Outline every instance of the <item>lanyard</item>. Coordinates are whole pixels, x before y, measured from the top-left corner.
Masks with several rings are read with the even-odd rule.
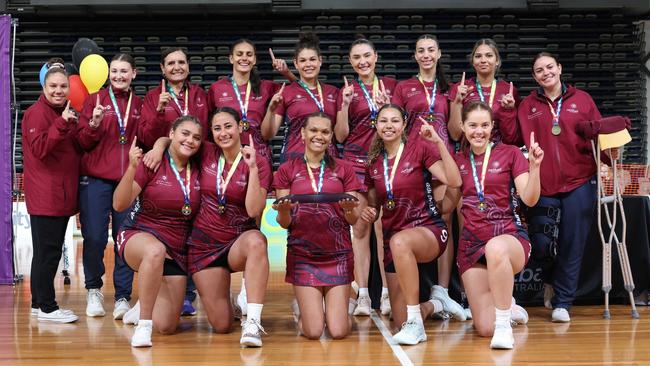
[[[558,109],[554,110],[551,103],[547,100],[547,103],[549,107],[551,113],[553,117],[553,125],[551,130],[553,135],[559,135],[561,132],[561,128],[559,125],[559,120],[563,101],[563,97],[561,97],[558,102],[557,104],[557,108]]]
[[[296,80],[299,84],[309,95],[316,104],[320,112],[324,112],[324,108],[323,95],[321,87],[320,82],[317,81],[317,90],[319,95],[319,99],[317,99],[315,95],[314,95],[306,84],[301,80]]]
[[[434,84],[431,96],[421,76],[418,73],[418,79],[422,85],[424,89],[427,102],[429,107],[428,108],[428,118],[431,122],[433,120],[433,116],[434,112],[436,99],[437,83],[437,79],[434,80]]]
[[[172,170],[181,187],[183,193],[184,199],[184,204],[182,209],[182,213],[187,216],[191,214],[190,198],[191,190],[190,192],[191,176],[191,169],[189,160],[186,166],[186,178],[184,184],[183,181],[176,166],[170,153],[167,151],[166,153],[168,157]]]
[[[243,121],[246,122],[248,121],[247,115],[248,107],[250,99],[251,86],[250,79],[247,83],[245,98],[245,101],[242,100],[240,93],[239,88],[234,79],[231,75],[230,80],[232,85],[239,104]]]
[[[225,209],[226,200],[225,197],[225,193],[228,185],[231,179],[234,174],[237,167],[242,158],[242,154],[243,153],[239,152],[236,157],[227,174],[225,181],[222,182],[223,177],[222,177],[226,162],[225,157],[223,154],[219,157],[216,179],[216,188],[217,196],[219,204],[219,210],[221,214]]]
[[[175,93],[173,89],[169,83],[167,83],[167,88],[179,110],[183,116],[188,115],[188,110],[189,102],[188,104],[189,92],[189,87],[186,87],[185,93],[184,110],[181,106]]]
[[[374,102],[369,93],[366,87],[359,77],[357,80],[361,88],[371,113],[371,127],[375,128],[377,116],[379,108]],[[375,75],[373,82],[373,89],[372,87],[373,96],[377,96],[379,89],[379,82],[377,77]]]
[[[306,156],[304,156],[304,158],[309,176],[311,181],[312,188],[314,191],[314,193],[319,194],[322,190],[324,175],[325,163],[324,159],[321,159],[320,164],[320,168],[318,185],[317,187],[316,182],[312,171]]]
[[[394,160],[393,164],[391,168],[390,179],[388,173],[388,155],[386,151],[384,151],[383,167],[384,181],[386,189],[388,200],[388,208],[391,209],[395,207],[394,197],[393,192],[393,184],[398,165],[402,155],[405,143],[401,142]]]
[[[479,201],[478,207],[480,211],[484,211],[487,207],[485,203],[485,198],[484,194],[485,190],[485,179],[489,163],[489,159],[491,154],[492,143],[488,143],[486,151],[484,157],[482,165],[481,179],[479,183],[476,167],[476,165],[473,153],[470,148],[470,160],[474,182],[478,197]]]
[[[115,111],[118,120],[118,124],[120,135],[119,140],[120,144],[126,144],[127,141],[126,136],[126,128],[127,128],[130,111],[133,93],[131,90],[128,101],[124,117],[121,115],[117,101],[111,86],[109,88],[109,95]]]
[[[492,108],[492,107],[496,93],[496,85],[497,81],[496,78],[492,81],[491,88],[489,102],[489,107]],[[485,97],[480,83],[477,78],[475,81],[477,89],[481,102],[485,102]]]

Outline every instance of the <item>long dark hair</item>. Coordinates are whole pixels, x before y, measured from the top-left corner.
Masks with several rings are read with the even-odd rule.
[[[211,141],[215,143],[216,143],[216,140],[214,140],[214,137],[211,132],[212,130],[212,126],[213,120],[216,115],[220,113],[225,113],[231,116],[234,120],[237,125],[239,125],[239,122],[241,118],[239,112],[236,110],[232,108],[228,107],[221,107],[214,109],[210,114],[208,119],[209,123],[211,137]]]
[[[477,41],[474,45],[472,51],[469,56],[469,60],[470,66],[473,66],[473,58],[475,54],[478,47],[482,45],[485,45],[489,47],[495,55],[497,60],[497,63],[495,71],[495,78],[499,71],[501,66],[501,59],[497,44],[493,39],[489,38],[484,38]]]
[[[327,114],[323,112],[318,111],[308,115],[305,119],[302,128],[305,129],[307,128],[311,120],[315,118],[322,118],[328,120],[330,123],[330,128],[332,131],[332,139],[334,139],[333,123],[331,117],[327,115]],[[326,148],[324,158],[325,164],[329,169],[334,169],[336,165],[334,158],[330,154]]]
[[[373,138],[372,142],[369,149],[368,156],[368,163],[370,164],[385,150],[384,142],[379,136],[378,131]],[[385,110],[389,109],[393,109],[397,110],[402,118],[405,128],[402,133],[401,139],[405,144],[407,140],[407,137],[405,133],[406,127],[406,114],[404,110],[398,105],[389,103],[382,106],[378,112],[377,118]]]
[[[442,58],[437,60],[436,71],[436,77],[438,81],[438,86],[441,92],[445,92],[449,90],[449,81],[444,70],[444,66],[442,62]],[[434,41],[439,50],[440,48],[439,41],[435,35],[429,34],[423,34],[416,40],[416,44],[421,40],[429,39]]]
[[[260,90],[261,78],[257,67],[256,65],[251,68],[250,77],[251,87],[253,94],[258,95],[260,94]],[[240,38],[233,42],[230,48],[230,55],[234,56],[234,50],[237,45],[242,44],[249,44],[253,48],[253,52],[256,53],[256,47],[254,43],[250,40],[246,38]]]

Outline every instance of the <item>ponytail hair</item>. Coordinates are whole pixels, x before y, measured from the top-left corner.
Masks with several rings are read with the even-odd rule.
[[[47,61],[46,66],[47,64],[47,70],[44,77],[44,80],[47,80],[49,76],[55,74],[55,73],[59,73],[63,75],[68,79],[68,75],[66,71],[65,72],[65,67],[64,60],[61,58],[55,57],[57,58],[51,58]]]
[[[321,53],[319,45],[320,42],[318,36],[312,32],[303,32],[299,34],[299,39],[295,46],[294,55],[294,59],[296,59],[301,51],[305,49],[310,49],[316,52],[318,57],[321,57]]]
[[[328,120],[330,123],[330,128],[332,131],[332,136],[334,135],[333,128],[333,123],[331,118],[327,114],[323,112],[318,111],[308,115],[305,119],[302,128],[305,129],[307,128],[311,120],[315,118],[322,118]],[[325,164],[329,169],[334,169],[336,165],[333,157],[329,153],[326,148],[324,158]]]
[[[449,80],[444,70],[444,65],[442,62],[442,58],[437,60],[436,71],[436,78],[438,81],[438,86],[441,92],[447,92],[449,89]],[[421,40],[429,39],[434,41],[439,50],[440,49],[439,42],[436,36],[431,34],[423,34],[416,40],[416,44]]]
[[[349,54],[355,46],[360,45],[367,45],[372,48],[372,49],[376,54],[376,48],[373,42],[368,39],[362,34],[355,34],[355,40],[351,43],[349,51]]]
[[[259,71],[256,65],[254,65],[251,70],[250,75],[251,88],[254,95],[260,95],[260,91],[261,79]],[[253,52],[256,53],[256,47],[254,43],[250,40],[246,38],[240,38],[235,41],[231,44],[230,51],[230,55],[234,55],[234,50],[236,46],[243,43],[248,44],[253,48]]]

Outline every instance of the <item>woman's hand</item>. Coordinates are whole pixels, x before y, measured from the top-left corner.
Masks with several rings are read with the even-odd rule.
[[[158,112],[162,112],[170,101],[171,101],[171,95],[168,91],[167,92],[165,79],[162,79],[162,83],[161,92],[159,98],[157,109]]]
[[[473,88],[473,86],[469,86],[465,85],[465,72],[463,72],[460,83],[457,88],[457,91],[456,96],[454,100],[454,103],[461,104],[463,101]]]
[[[360,216],[362,220],[363,220],[368,223],[372,223],[376,221],[377,219],[377,209],[373,207],[369,206],[365,207]]]
[[[344,87],[342,90],[342,105],[347,108],[350,104],[352,100],[354,92],[354,88],[353,84],[349,84],[347,79],[348,78],[344,76]]]
[[[534,132],[531,131],[530,138],[529,156],[528,154],[529,162],[529,167],[532,171],[532,169],[538,169],[542,161],[544,156],[544,152],[539,145],[535,140],[534,136]]]
[[[242,156],[242,157],[249,168],[250,169],[256,168],[256,152],[253,139],[251,136],[250,141],[250,145],[247,146],[243,146],[241,150]]]
[[[435,144],[441,143],[443,142],[435,130],[435,128],[427,121],[424,118],[420,117],[419,118],[423,123],[420,130],[420,135],[427,140]]]
[[[77,123],[78,116],[76,112],[74,109],[70,109],[70,103],[69,99],[66,105],[66,106],[61,115],[67,122],[72,123]]]
[[[292,203],[290,199],[282,199],[272,205],[272,208],[279,212],[280,213],[288,213],[297,205],[296,203]]]
[[[143,153],[142,149],[137,146],[137,137],[134,137],[131,147],[129,151],[129,161],[130,167],[136,168],[140,161],[143,157]]]
[[[513,93],[513,84],[514,83],[510,82],[509,94],[504,95],[500,102],[501,106],[504,108],[511,109],[515,108],[515,99]]]
[[[268,112],[274,113],[278,106],[282,103],[283,99],[283,95],[282,97],[284,86],[285,88],[285,83],[283,83],[279,91],[275,94],[274,94],[269,103],[268,110]]]
[[[89,124],[91,128],[95,128],[99,127],[104,116],[105,107],[101,105],[100,100],[99,93],[97,93],[96,100],[96,104],[93,110],[91,119],[89,122]]]

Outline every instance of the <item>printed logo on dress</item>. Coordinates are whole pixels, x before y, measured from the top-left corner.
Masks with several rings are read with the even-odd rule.
[[[532,108],[531,108],[530,112],[527,116],[527,119],[533,119],[541,116],[542,115],[542,111],[536,111],[538,110],[534,107]]]
[[[569,107],[571,108],[567,108],[566,111],[572,113],[579,113],[579,109],[578,111],[577,106],[575,103],[572,103]]]
[[[502,169],[500,166],[500,165],[499,161],[494,161],[491,168],[488,169],[488,172],[494,174],[494,173],[498,173],[502,171]]]
[[[406,162],[404,167],[403,168],[400,172],[400,174],[405,174],[403,175],[410,174],[414,169],[410,162]]]

